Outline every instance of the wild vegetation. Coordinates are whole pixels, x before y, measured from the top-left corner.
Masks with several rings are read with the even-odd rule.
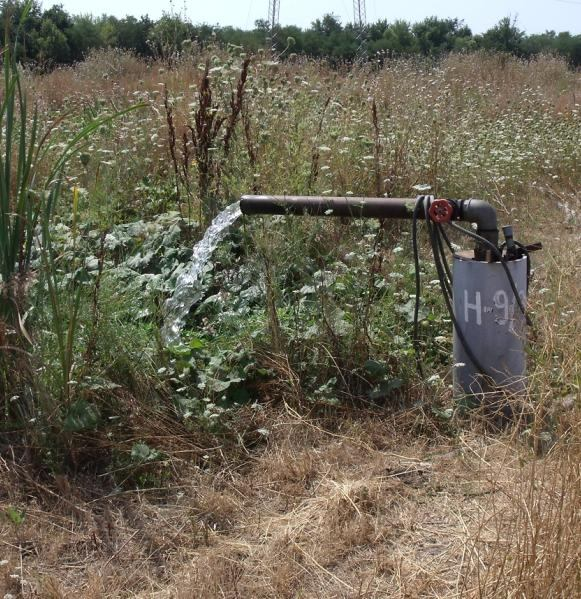
[[[452,51],[460,52],[489,51],[502,52],[529,59],[543,53],[555,53],[576,67],[581,65],[581,35],[566,31],[529,34],[519,28],[517,21],[508,17],[501,18],[497,24],[482,34],[474,34],[468,25],[458,19],[430,17],[416,23],[399,20],[390,23],[385,19],[368,24],[364,33],[351,23],[343,24],[334,14],[327,14],[315,20],[310,27],[282,26],[271,31],[267,21],[258,20],[251,29],[203,23],[194,24],[185,16],[172,10],[155,21],[148,16],[119,18],[109,15],[71,15],[59,3],[43,10],[41,3],[34,1],[31,6],[22,34],[21,58],[44,70],[81,61],[94,50],[116,48],[130,51],[143,58],[153,58],[171,61],[181,52],[188,52],[192,44],[203,48],[216,43],[238,46],[246,51],[256,52],[260,49],[273,49],[280,55],[298,54],[315,58],[324,58],[334,65],[363,58],[372,61],[405,56],[439,57]],[[23,0],[1,0],[0,5],[0,39],[3,43],[6,23],[17,24],[27,2]]]
[[[362,597],[477,596],[572,597],[578,592],[581,479],[579,464],[579,314],[577,308],[581,116],[579,75],[561,59],[544,55],[530,61],[494,54],[451,54],[437,62],[408,58],[338,69],[312,59],[248,53],[218,45],[190,46],[172,60],[146,61],[119,50],[98,50],[78,65],[40,74],[23,69],[5,52],[2,93],[0,361],[0,588],[6,596],[41,597]],[[168,346],[161,335],[165,302],[212,217],[245,192],[409,197],[428,189],[442,197],[482,197],[495,205],[502,221],[514,223],[519,240],[543,242],[530,292],[532,318],[528,396],[514,400],[516,420],[509,423],[458,404],[451,395],[451,326],[438,291],[434,266],[422,259],[424,285],[420,343],[425,375],[417,374],[412,333],[414,282],[407,223],[282,217],[244,218],[220,245],[205,270],[199,300],[189,314],[180,344]]]

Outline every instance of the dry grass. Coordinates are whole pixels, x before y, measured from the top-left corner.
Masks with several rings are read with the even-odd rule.
[[[0,528],[2,546],[0,592],[26,597],[440,597],[573,597],[578,590],[581,481],[579,465],[578,411],[567,412],[569,430],[544,458],[507,435],[491,437],[465,431],[452,438],[417,436],[417,420],[427,418],[420,410],[388,418],[381,414],[357,413],[331,418],[300,417],[291,409],[267,409],[256,422],[252,414],[243,424],[269,426],[268,442],[247,451],[214,450],[208,468],[182,468],[180,481],[161,490],[103,493],[93,487],[93,498],[87,498],[87,481],[54,480],[52,484],[31,483],[29,478],[8,462],[2,463],[2,508],[27,505],[23,522],[18,525],[3,518]]]

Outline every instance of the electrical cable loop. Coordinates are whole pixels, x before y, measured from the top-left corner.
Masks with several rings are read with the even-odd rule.
[[[419,375],[423,377],[423,369],[420,356],[419,345],[419,316],[421,285],[419,250],[417,234],[417,224],[420,212],[424,211],[424,217],[428,231],[439,282],[448,312],[459,340],[467,355],[481,375],[491,380],[494,380],[477,358],[460,328],[454,313],[452,301],[451,275],[447,266],[444,247],[441,237],[441,224],[432,222],[430,208],[434,200],[434,196],[418,196],[412,217],[412,239],[414,259],[416,293],[414,311],[414,348]],[[445,237],[446,244],[451,248],[449,240]]]
[[[414,208],[412,219],[412,240],[415,276],[415,288],[416,292],[414,310],[414,326],[413,341],[419,375],[423,377],[423,369],[420,356],[419,337],[419,316],[421,289],[421,281],[418,236],[418,220],[423,211],[439,283],[449,315],[452,321],[456,335],[466,354],[480,374],[494,384],[494,378],[486,370],[475,354],[466,337],[462,331],[456,318],[453,305],[452,275],[446,258],[445,245],[453,253],[453,247],[442,225],[444,223],[477,241],[489,249],[494,257],[498,259],[504,270],[518,305],[528,325],[532,326],[531,319],[527,313],[511,273],[501,250],[488,240],[481,236],[452,222],[454,206],[449,200],[434,200],[434,196],[418,196]],[[530,276],[530,264],[528,253],[522,244],[515,242],[527,258],[527,290]]]
[[[474,232],[458,225],[450,221],[448,225],[453,228],[470,237],[487,247],[498,260],[502,267],[507,277],[507,279],[515,297],[515,300],[520,310],[523,315],[528,326],[532,327],[533,325],[532,321],[526,310],[519,293],[512,275],[506,261],[503,256],[501,250],[488,240]]]

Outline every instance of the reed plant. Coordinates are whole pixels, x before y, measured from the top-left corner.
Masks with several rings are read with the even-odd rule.
[[[8,397],[9,393],[18,398],[34,396],[38,389],[34,389],[30,349],[34,344],[33,337],[27,330],[25,322],[28,305],[28,291],[41,274],[41,284],[46,283],[52,314],[52,331],[57,338],[62,372],[62,397],[68,398],[68,383],[72,366],[72,357],[80,295],[80,288],[74,288],[72,306],[68,302],[69,289],[63,289],[58,280],[59,276],[51,243],[51,225],[63,191],[64,171],[72,156],[80,152],[93,132],[127,112],[143,106],[139,104],[127,109],[93,119],[63,141],[56,134],[62,119],[55,119],[43,127],[36,102],[32,105],[22,80],[20,67],[17,62],[19,34],[33,4],[30,0],[26,3],[12,43],[8,29],[5,34],[6,42],[3,51],[3,87],[0,105],[0,396]],[[4,415],[22,418],[35,410],[21,407],[15,411],[6,407]],[[77,191],[73,203],[73,223],[78,219],[78,197]],[[40,257],[41,270],[30,268],[36,254]]]
[[[27,99],[23,91],[15,58],[16,42],[13,49],[7,41],[3,53],[3,80],[4,86],[0,110],[0,272],[1,276],[0,299],[0,316],[5,324],[13,324],[15,315],[21,310],[27,274],[33,246],[34,232],[41,210],[41,201],[36,189],[36,171],[44,140],[39,134],[38,111],[34,108],[30,117]],[[30,9],[29,3],[23,16],[23,20]],[[9,39],[7,31],[4,39]]]

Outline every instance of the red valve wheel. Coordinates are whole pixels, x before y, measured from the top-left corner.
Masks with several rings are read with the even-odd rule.
[[[449,222],[452,218],[454,210],[452,203],[445,199],[435,199],[431,204],[429,209],[429,213],[431,220],[437,223],[442,223]]]

